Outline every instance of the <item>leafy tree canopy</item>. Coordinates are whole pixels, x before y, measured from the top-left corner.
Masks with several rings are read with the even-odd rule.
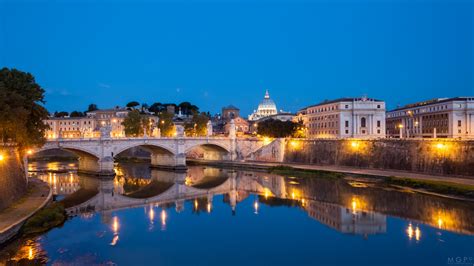
[[[174,115],[166,112],[163,112],[159,114],[159,126],[161,134],[161,136],[166,137],[170,137],[174,135],[175,131],[173,120]]]
[[[166,110],[166,106],[158,102],[154,103],[147,109],[151,112],[155,112],[153,113],[158,114]]]
[[[10,142],[18,144],[20,148],[25,147],[38,146],[44,144],[45,141],[44,134],[48,127],[43,121],[48,118],[48,111],[40,104],[44,104],[44,90],[36,83],[34,78],[31,74],[14,69],[4,68],[0,70],[0,138],[3,143]]]
[[[82,112],[78,111],[73,111],[70,113],[70,117],[83,117],[86,115]]]
[[[194,105],[189,102],[183,102],[178,105],[178,107],[182,109],[181,110],[182,114],[187,115],[194,115],[199,113],[199,108],[195,105]]]
[[[297,133],[298,133],[300,128],[300,124],[290,121],[282,121],[273,119],[269,119],[258,123],[257,132],[258,134],[263,136],[277,138],[292,137],[296,137]]]
[[[143,123],[143,119],[139,111],[137,110],[132,110],[124,120],[122,124],[124,127],[124,131],[126,136],[131,137],[135,137],[142,136],[144,133]]]
[[[128,103],[127,103],[126,107],[130,108],[134,108],[140,105],[137,101],[132,101]]]
[[[58,111],[56,111],[53,115],[53,116],[58,118],[65,117],[69,116],[69,113],[65,111],[56,112]]]
[[[98,106],[95,104],[90,104],[88,107],[87,112],[90,112],[98,110]]]
[[[202,113],[194,115],[190,123],[185,123],[184,127],[186,136],[206,136],[207,134],[207,122],[209,121],[209,117],[206,113],[202,112]]]

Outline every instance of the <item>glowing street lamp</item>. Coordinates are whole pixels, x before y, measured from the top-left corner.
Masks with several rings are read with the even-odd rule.
[[[446,148],[446,145],[442,143],[438,143],[437,142],[436,147],[438,150],[442,150]]]
[[[402,139],[403,137],[403,128],[404,128],[403,124],[399,124],[398,126],[399,130],[399,138]]]

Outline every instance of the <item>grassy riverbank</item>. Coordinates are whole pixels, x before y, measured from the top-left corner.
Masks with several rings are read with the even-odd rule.
[[[37,234],[45,232],[51,229],[64,223],[67,217],[65,211],[64,206],[60,203],[52,203],[39,211],[26,221],[22,228],[23,235]]]
[[[295,168],[288,166],[276,166],[268,169],[268,172],[275,174],[287,176],[285,175],[296,175],[300,177],[314,177],[323,178],[336,179],[343,178],[344,174],[336,172],[332,172],[319,170],[301,169]]]
[[[446,195],[458,196],[467,198],[474,199],[474,186],[471,185],[454,183],[446,181],[417,180],[417,179],[398,177],[386,177],[385,180],[386,184],[398,186],[406,187],[419,190],[424,190],[435,193]]]

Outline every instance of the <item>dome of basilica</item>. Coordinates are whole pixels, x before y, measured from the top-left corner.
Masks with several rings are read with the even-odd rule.
[[[277,114],[278,113],[276,105],[274,101],[270,98],[268,90],[267,89],[264,98],[260,103],[257,110],[249,116],[249,120],[253,121],[258,120],[265,117]]]

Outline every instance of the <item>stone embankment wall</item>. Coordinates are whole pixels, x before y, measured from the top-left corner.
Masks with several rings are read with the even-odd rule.
[[[261,154],[255,154],[254,160],[322,165],[328,165],[353,166],[363,168],[388,169],[408,171],[432,174],[474,176],[474,141],[446,140],[441,139],[425,140],[397,140],[393,139],[373,140],[304,140],[290,139],[284,141],[284,147],[278,142],[270,143],[273,147],[266,147],[267,151],[282,152],[282,160],[269,160],[269,153],[262,150]]]
[[[3,160],[0,161],[0,210],[1,210],[7,207],[16,200],[20,198],[27,190],[27,183],[24,170],[23,161],[18,152],[14,147],[4,147],[0,146],[0,153],[3,157]]]

